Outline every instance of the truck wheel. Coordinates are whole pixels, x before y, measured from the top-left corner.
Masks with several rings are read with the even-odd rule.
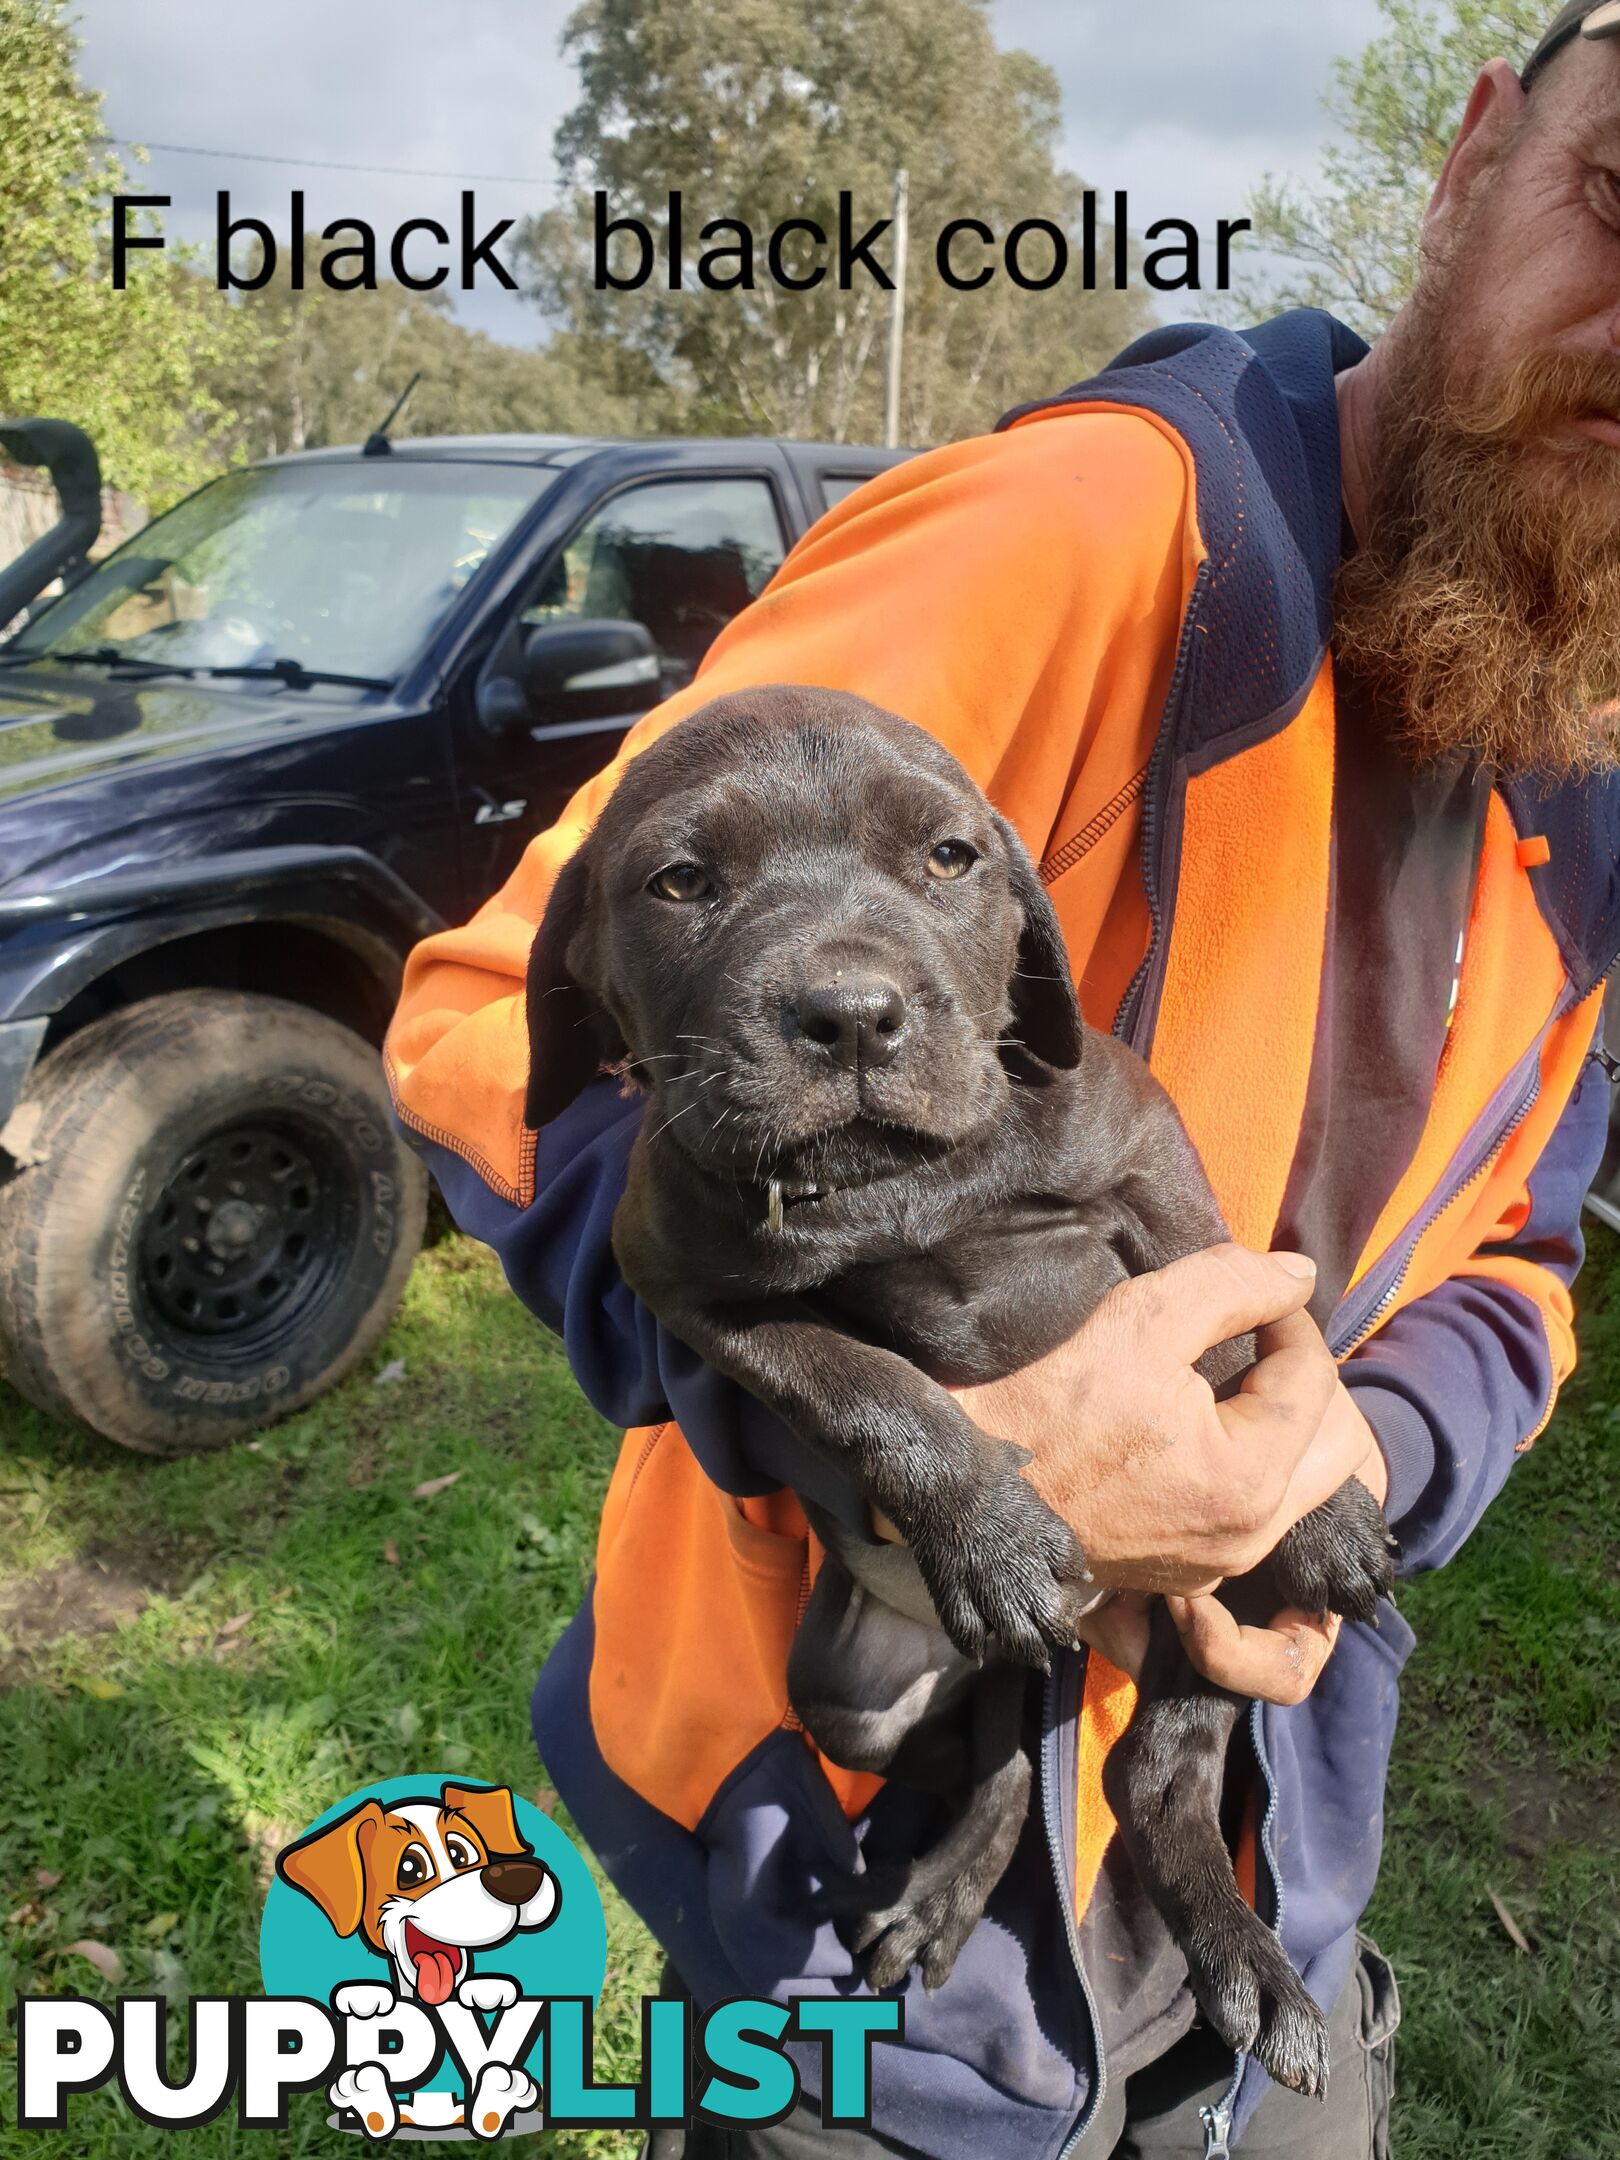
[[[41,1110],[24,1167],[0,1188],[0,1371],[40,1408],[77,1415],[109,1438],[156,1455],[209,1451],[284,1416],[332,1386],[376,1344],[396,1307],[422,1236],[427,1175],[392,1126],[379,1059],[363,1040],[332,1020],[270,997],[198,989],[157,997],[93,1022],[42,1063],[24,1099]]]

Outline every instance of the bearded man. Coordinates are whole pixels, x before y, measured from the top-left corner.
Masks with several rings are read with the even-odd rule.
[[[946,1985],[907,1984],[904,2044],[875,2051],[870,2129],[827,2129],[810,2101],[770,2130],[690,2129],[687,2154],[1286,2154],[1332,2160],[1386,2152],[1395,1990],[1356,1924],[1375,1881],[1405,1622],[1388,1606],[1377,1631],[1293,1612],[1245,1630],[1208,1593],[1354,1473],[1384,1501],[1407,1572],[1449,1560],[1548,1419],[1570,1366],[1582,1199],[1603,1150],[1608,1088],[1594,1058],[1604,975],[1620,951],[1615,706],[1620,620],[1620,41],[1620,3],[1564,9],[1523,76],[1496,60],[1481,74],[1428,215],[1419,289],[1376,350],[1323,314],[1291,314],[1242,338],[1204,325],[1153,333],[1098,378],[878,479],[829,515],[715,647],[696,683],[633,731],[623,758],[711,697],[780,681],[851,691],[931,729],[962,758],[1031,847],[1062,922],[1086,1016],[1145,1055],[1182,1110],[1239,1243],[1122,1286],[1060,1353],[964,1400],[980,1428],[1030,1449],[1029,1474],[1118,1596],[1053,1672],[1040,1707],[1042,1777],[1022,1845]],[[603,1078],[537,1137],[524,1133],[523,967],[547,895],[623,762],[584,792],[480,917],[416,954],[389,1046],[395,1096],[464,1226],[495,1245],[520,1296],[563,1334],[585,1392],[630,1433],[607,1502],[592,1597],[545,1665],[533,1703],[540,1750],[571,1811],[698,2001],[850,1991],[859,1981],[816,1891],[884,1827],[893,1795],[821,1758],[789,1711],[784,1663],[816,1550],[789,1484],[873,1528],[766,1416],[662,1333],[615,1277],[607,1231],[641,1110]],[[1325,2103],[1283,2091],[1199,2024],[1183,1961],[1131,1873],[1100,1792],[1100,1761],[1130,1710],[1146,1592],[1164,1593],[1201,1668],[1259,1705],[1230,1768],[1238,1875],[1328,2016],[1334,2061]],[[1263,1331],[1242,1429],[1192,1371],[1203,1349],[1246,1327]]]

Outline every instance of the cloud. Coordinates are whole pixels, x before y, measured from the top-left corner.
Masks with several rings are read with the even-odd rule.
[[[269,7],[223,7],[210,0],[78,0],[83,76],[104,94],[109,132],[145,142],[276,153],[278,157],[435,171],[550,176],[552,133],[575,96],[575,78],[556,50],[567,7],[524,0],[466,0],[457,8],[435,0],[281,0]],[[257,215],[284,232],[290,190],[304,188],[310,229],[349,215],[388,231],[409,216],[432,217],[454,229],[462,182],[324,170],[315,163],[266,164],[154,152],[140,176],[141,189],[171,195],[170,229],[212,249],[216,190],[230,189],[233,214]],[[471,295],[455,295],[461,318],[513,343],[536,343],[542,327],[533,306],[482,279]],[[543,189],[482,181],[476,187],[480,220],[527,215],[545,200]]]
[[[1379,26],[1375,0],[1165,0],[1106,6],[1102,0],[1075,0],[1057,7],[1044,0],[996,0],[993,14],[999,43],[1028,48],[1054,68],[1062,85],[1069,143],[1102,147],[1121,134],[1153,127],[1181,134],[1192,144],[1229,139],[1314,151],[1326,127],[1320,104],[1335,55],[1358,51]]]

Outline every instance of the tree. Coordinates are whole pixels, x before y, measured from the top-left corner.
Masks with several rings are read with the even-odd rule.
[[[95,439],[107,481],[159,504],[215,471],[230,415],[204,385],[204,373],[230,350],[236,327],[229,308],[174,250],[133,255],[126,291],[111,283],[112,196],[133,190],[120,163],[106,154],[99,97],[81,85],[63,0],[0,0],[0,410],[13,416],[39,412],[74,420]]]
[[[1028,55],[996,49],[984,0],[581,0],[562,37],[581,74],[582,95],[556,139],[568,198],[527,225],[521,239],[540,303],[596,363],[634,376],[659,425],[846,439],[873,438],[881,431],[888,294],[861,270],[845,292],[831,274],[812,291],[785,291],[767,274],[766,235],[787,216],[809,219],[836,236],[841,192],[849,194],[857,234],[889,213],[896,170],[909,169],[913,223],[902,438],[923,443],[985,428],[1005,406],[1069,383],[1107,359],[1151,319],[1140,293],[1083,292],[1076,253],[1070,276],[1045,293],[1019,290],[992,254],[967,245],[963,268],[990,260],[998,273],[980,292],[953,292],[936,273],[931,250],[947,219],[975,216],[1002,238],[1018,220],[1042,216],[1075,233],[1083,189],[1055,160],[1061,113],[1056,78]],[[639,292],[594,289],[592,191],[598,189],[657,236],[661,267]],[[755,239],[755,290],[694,290],[699,227],[714,218],[746,222]],[[688,251],[685,291],[670,292],[662,268],[671,190],[681,192]],[[800,277],[824,257],[801,232],[783,246],[784,266]],[[1050,259],[1032,239],[1028,267],[1038,274]],[[872,249],[891,268],[892,235]]]
[[[1226,313],[1258,314],[1278,305],[1323,306],[1345,314],[1370,336],[1385,328],[1413,286],[1421,221],[1477,75],[1487,60],[1500,55],[1527,59],[1550,19],[1547,0],[1451,0],[1441,9],[1414,0],[1377,0],[1386,27],[1356,59],[1337,60],[1324,105],[1342,135],[1324,154],[1321,179],[1305,190],[1268,177],[1249,205],[1255,231],[1252,247],[1270,251],[1277,274],[1247,289]]]
[[[419,294],[388,280],[374,290],[332,290],[319,278],[323,242],[306,245],[302,286],[295,289],[287,247],[278,248],[277,268],[265,286],[240,294],[236,306],[244,330],[233,351],[209,376],[214,395],[238,414],[234,440],[249,458],[362,440],[376,427],[414,374],[422,376],[396,426],[398,436],[493,432],[627,432],[633,415],[562,337],[538,352],[507,346],[456,323],[442,294]],[[255,267],[250,257],[239,266],[245,275]]]

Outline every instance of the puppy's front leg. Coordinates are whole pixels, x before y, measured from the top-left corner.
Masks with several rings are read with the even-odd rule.
[[[992,1637],[1020,1662],[1045,1670],[1050,1648],[1074,1642],[1074,1616],[1091,1602],[1090,1578],[1077,1539],[1020,1474],[1027,1452],[980,1433],[951,1396],[905,1359],[841,1333],[796,1299],[680,1310],[677,1300],[656,1307],[665,1323],[713,1366],[755,1395],[803,1440],[845,1472],[865,1498],[888,1516],[911,1547],[945,1631],[965,1655],[979,1657]]]

